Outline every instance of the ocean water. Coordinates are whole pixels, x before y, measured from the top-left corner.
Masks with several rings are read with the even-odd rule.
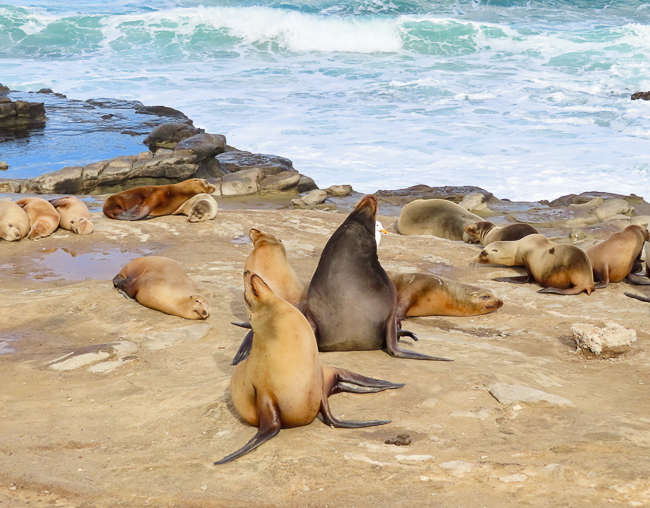
[[[650,102],[629,100],[633,92],[650,90],[650,2],[623,0],[462,0],[452,1],[392,0],[280,0],[276,1],[160,0],[156,2],[84,0],[66,3],[41,0],[16,0],[6,5],[0,0],[0,82],[16,90],[29,91],[47,87],[76,99],[110,97],[178,108],[209,132],[225,134],[229,143],[241,149],[289,157],[299,171],[313,177],[321,187],[348,183],[361,192],[401,188],[416,184],[482,186],[502,198],[533,200],[592,190],[636,194],[650,198]]]

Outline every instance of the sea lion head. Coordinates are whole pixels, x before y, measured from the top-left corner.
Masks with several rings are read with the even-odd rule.
[[[205,200],[200,200],[193,204],[190,215],[188,217],[188,221],[192,223],[197,222],[201,222],[207,214],[209,214],[211,208],[209,203]]]
[[[366,227],[372,234],[375,238],[376,221],[376,217],[378,206],[378,199],[373,195],[365,195],[350,214],[347,219],[347,221],[355,221],[360,223]]]
[[[208,182],[207,180],[203,179],[193,179],[196,183],[197,186],[200,190],[200,192],[211,194],[215,192],[217,190],[216,186]]]
[[[21,239],[21,234],[19,228],[11,224],[5,224],[0,232],[0,238],[7,241],[16,241]]]
[[[269,300],[276,296],[273,292],[260,276],[246,269],[243,276],[244,280],[244,300],[250,318],[267,304]]]
[[[515,242],[494,242],[486,246],[474,259],[475,262],[481,264],[501,264],[511,266],[515,263],[516,248],[507,244],[512,244]]]
[[[469,235],[470,239],[468,243],[483,243],[484,237],[495,225],[488,221],[479,221],[465,226],[464,231]]]
[[[209,301],[204,296],[200,295],[192,295],[188,297],[191,305],[192,312],[196,319],[205,319],[210,316],[210,311],[211,307]]]
[[[482,314],[490,313],[502,307],[503,305],[503,301],[496,297],[491,291],[476,287],[471,287],[467,293],[468,301],[472,307]]]
[[[93,233],[93,224],[89,219],[82,217],[74,219],[70,220],[70,224],[73,231],[77,234],[83,235]]]

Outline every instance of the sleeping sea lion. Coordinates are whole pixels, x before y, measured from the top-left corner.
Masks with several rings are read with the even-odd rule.
[[[178,316],[188,319],[206,319],[210,313],[210,304],[206,297],[199,294],[196,285],[181,265],[172,259],[160,256],[145,256],[133,260],[126,265],[113,280],[114,286],[130,299],[134,299],[144,306],[169,314]]]
[[[25,198],[15,201],[17,205],[21,206],[28,216],[30,221],[30,231],[28,235],[28,239],[35,240],[49,236],[58,228],[60,220],[60,215],[52,204],[45,200],[40,198],[30,197],[32,198]]]
[[[203,193],[193,196],[184,203],[172,214],[176,215],[183,214],[188,216],[188,222],[192,223],[212,220],[216,217],[218,210],[218,204],[214,197],[210,194]]]
[[[139,220],[149,216],[159,216],[173,214],[182,204],[195,195],[202,193],[213,193],[217,188],[206,180],[194,178],[176,184],[138,187],[134,188],[109,196],[103,207],[104,214],[109,218],[121,220]]]
[[[504,226],[498,226],[491,222],[487,221],[480,221],[465,226],[464,230],[471,238],[470,243],[477,243],[485,246],[496,241],[515,241],[532,234],[538,234],[537,230],[529,224],[519,223],[508,224]]]
[[[465,231],[465,226],[483,220],[480,216],[474,214],[459,205],[443,199],[419,199],[409,203],[402,208],[398,220],[397,227],[401,235],[431,235],[452,240],[459,240],[470,242],[471,238]]]
[[[646,228],[636,225],[629,225],[623,231],[613,234],[605,241],[589,248],[586,252],[592,264],[594,280],[599,283],[595,288],[605,288],[610,282],[615,283],[624,280],[630,284],[650,285],[650,279],[631,273],[636,260],[640,260],[641,253],[645,242],[650,239],[650,234]]]
[[[478,263],[489,263],[502,264],[508,266],[525,266],[529,275],[521,277],[503,277],[493,279],[501,282],[524,283],[534,280],[545,287],[537,292],[571,295],[585,291],[589,296],[594,289],[593,271],[589,258],[580,248],[570,245],[554,244],[541,234],[533,234],[516,241],[502,241],[489,244],[473,259]]]
[[[6,200],[0,200],[0,238],[7,241],[16,241],[22,239],[29,233],[30,227],[30,221],[28,216],[21,206],[12,201]]]
[[[389,274],[390,278],[397,290],[397,319],[401,320],[408,316],[472,316],[485,314],[496,311],[503,305],[502,301],[494,296],[491,291],[474,286],[463,284],[437,275],[421,273],[405,273],[401,274]]]
[[[276,295],[262,279],[254,273],[246,271],[244,275],[245,288],[244,297],[250,322],[255,333],[249,357],[238,364],[233,373],[230,388],[232,401],[241,418],[251,425],[258,427],[257,433],[244,447],[214,463],[222,464],[240,457],[277,435],[280,429],[308,425],[321,413],[325,424],[333,427],[352,428],[367,427],[386,424],[391,421],[372,420],[368,421],[340,421],[332,415],[328,402],[329,395],[345,391],[355,393],[367,393],[399,388],[403,385],[366,377],[346,370],[322,365],[312,327],[298,309]]]
[[[294,305],[306,299],[307,284],[300,279],[287,260],[286,250],[281,240],[271,234],[252,227],[248,233],[255,247],[246,259],[244,269],[259,275],[277,296]]]
[[[51,200],[49,201],[56,209],[60,216],[60,227],[64,229],[69,230],[81,235],[89,234],[93,232],[93,226],[90,213],[85,203],[78,198],[73,196],[70,196]]]

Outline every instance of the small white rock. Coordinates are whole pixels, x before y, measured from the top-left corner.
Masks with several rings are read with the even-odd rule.
[[[474,464],[465,461],[459,460],[438,464],[441,468],[449,471],[455,474],[463,474],[469,472],[475,468]]]
[[[522,482],[528,479],[528,478],[529,477],[524,474],[516,474],[508,476],[498,478],[503,482],[507,483],[516,482]]]
[[[628,329],[614,322],[608,322],[604,328],[585,323],[576,323],[571,326],[574,341],[578,350],[588,350],[597,355],[604,353],[622,353],[629,349],[631,343],[637,340],[636,330]]]

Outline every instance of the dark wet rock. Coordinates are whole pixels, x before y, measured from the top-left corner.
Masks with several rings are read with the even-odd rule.
[[[470,194],[479,193],[484,195],[486,201],[492,198],[493,194],[481,188],[472,186],[455,186],[433,187],[425,185],[416,185],[405,189],[393,190],[379,190],[375,194],[379,201],[394,205],[404,205],[416,199],[446,199],[458,203],[462,201],[466,195]]]
[[[43,88],[39,90],[35,93],[46,94],[52,94],[54,93],[52,89],[50,88]]]
[[[297,192],[302,193],[308,192],[312,190],[318,189],[318,187],[314,180],[310,177],[303,175],[302,174],[297,187]]]
[[[294,170],[292,162],[288,159],[274,155],[262,154],[258,154],[245,151],[230,151],[217,155],[217,159],[225,173],[232,173],[245,170],[254,169],[260,169],[264,176],[271,176],[283,172]]]
[[[549,202],[548,205],[552,207],[567,206],[574,204],[577,205],[584,204],[596,198],[608,199],[619,198],[624,199],[629,196],[626,196],[612,193],[591,191],[589,192],[584,192],[578,195],[574,194],[565,195]],[[642,199],[637,196],[631,195],[638,199]]]
[[[10,89],[4,85],[3,86],[0,82],[0,94],[5,94],[11,91],[10,90]]]
[[[295,170],[293,171],[286,171],[264,178],[260,183],[260,190],[268,192],[277,192],[286,191],[293,188],[296,188],[300,181],[301,175]]]
[[[148,136],[142,141],[153,153],[162,148],[167,149],[174,149],[178,143],[204,132],[204,131],[188,124],[180,123],[165,123],[154,128]],[[225,145],[225,137],[224,142]]]
[[[20,100],[13,101],[7,97],[2,97],[0,104],[0,131],[24,131],[36,128],[42,128],[45,124],[46,120],[44,103],[29,102]]]
[[[162,106],[147,106],[141,105],[136,108],[136,114],[143,114],[159,116],[164,116],[172,118],[176,118],[189,121],[190,123],[192,122],[185,114],[180,111],[170,107]]]
[[[186,152],[200,159],[206,159],[224,152],[226,144],[226,138],[224,135],[210,134],[202,132],[179,142],[175,147],[176,153],[181,153]]]
[[[645,100],[650,100],[650,91],[646,92],[637,92],[632,94],[631,97],[632,100],[640,100],[638,99]]]

